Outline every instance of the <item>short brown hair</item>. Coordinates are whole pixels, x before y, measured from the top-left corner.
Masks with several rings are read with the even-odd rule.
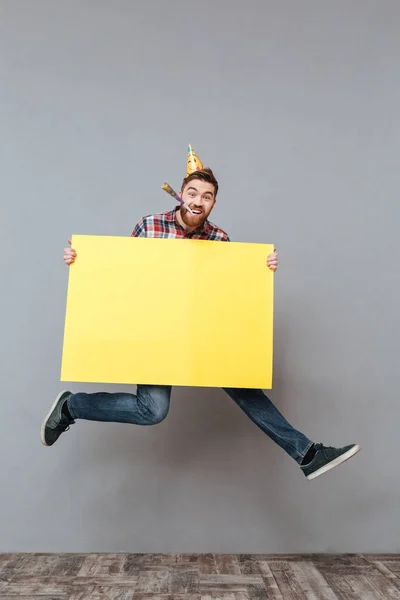
[[[183,191],[189,182],[195,179],[199,179],[203,181],[207,182],[213,185],[215,190],[214,197],[216,197],[218,192],[218,182],[215,177],[211,169],[209,168],[203,168],[203,169],[195,171],[188,176],[183,180],[181,190]]]

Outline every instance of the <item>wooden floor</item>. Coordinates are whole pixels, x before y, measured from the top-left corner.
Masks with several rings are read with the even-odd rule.
[[[0,554],[0,598],[4,599],[39,600],[129,600],[133,598],[139,600],[259,600],[263,599],[284,600],[383,600],[400,599],[400,555],[225,555],[205,554],[199,555],[153,554]]]

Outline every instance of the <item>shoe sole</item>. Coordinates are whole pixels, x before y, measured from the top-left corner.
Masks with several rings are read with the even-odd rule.
[[[335,467],[341,464],[349,459],[361,450],[361,446],[357,444],[350,449],[342,455],[338,457],[329,463],[325,465],[316,471],[307,476],[307,479],[312,480],[325,473]]]
[[[41,440],[41,442],[44,446],[49,447],[49,444],[46,443],[45,438],[45,430],[47,422],[60,399],[63,394],[69,390],[65,390],[61,392],[60,392],[52,405],[41,426],[40,436]]]

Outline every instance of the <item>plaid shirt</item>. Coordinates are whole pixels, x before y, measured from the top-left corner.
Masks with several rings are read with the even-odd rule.
[[[131,235],[133,237],[164,238],[175,238],[196,239],[216,241],[230,241],[228,234],[218,227],[207,220],[206,220],[201,229],[190,232],[186,232],[176,219],[176,213],[179,208],[179,206],[173,210],[159,214],[142,217],[135,227]]]

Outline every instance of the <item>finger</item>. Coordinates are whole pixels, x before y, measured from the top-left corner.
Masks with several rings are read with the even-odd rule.
[[[71,244],[72,243],[70,238],[69,240],[68,238],[68,243]]]

